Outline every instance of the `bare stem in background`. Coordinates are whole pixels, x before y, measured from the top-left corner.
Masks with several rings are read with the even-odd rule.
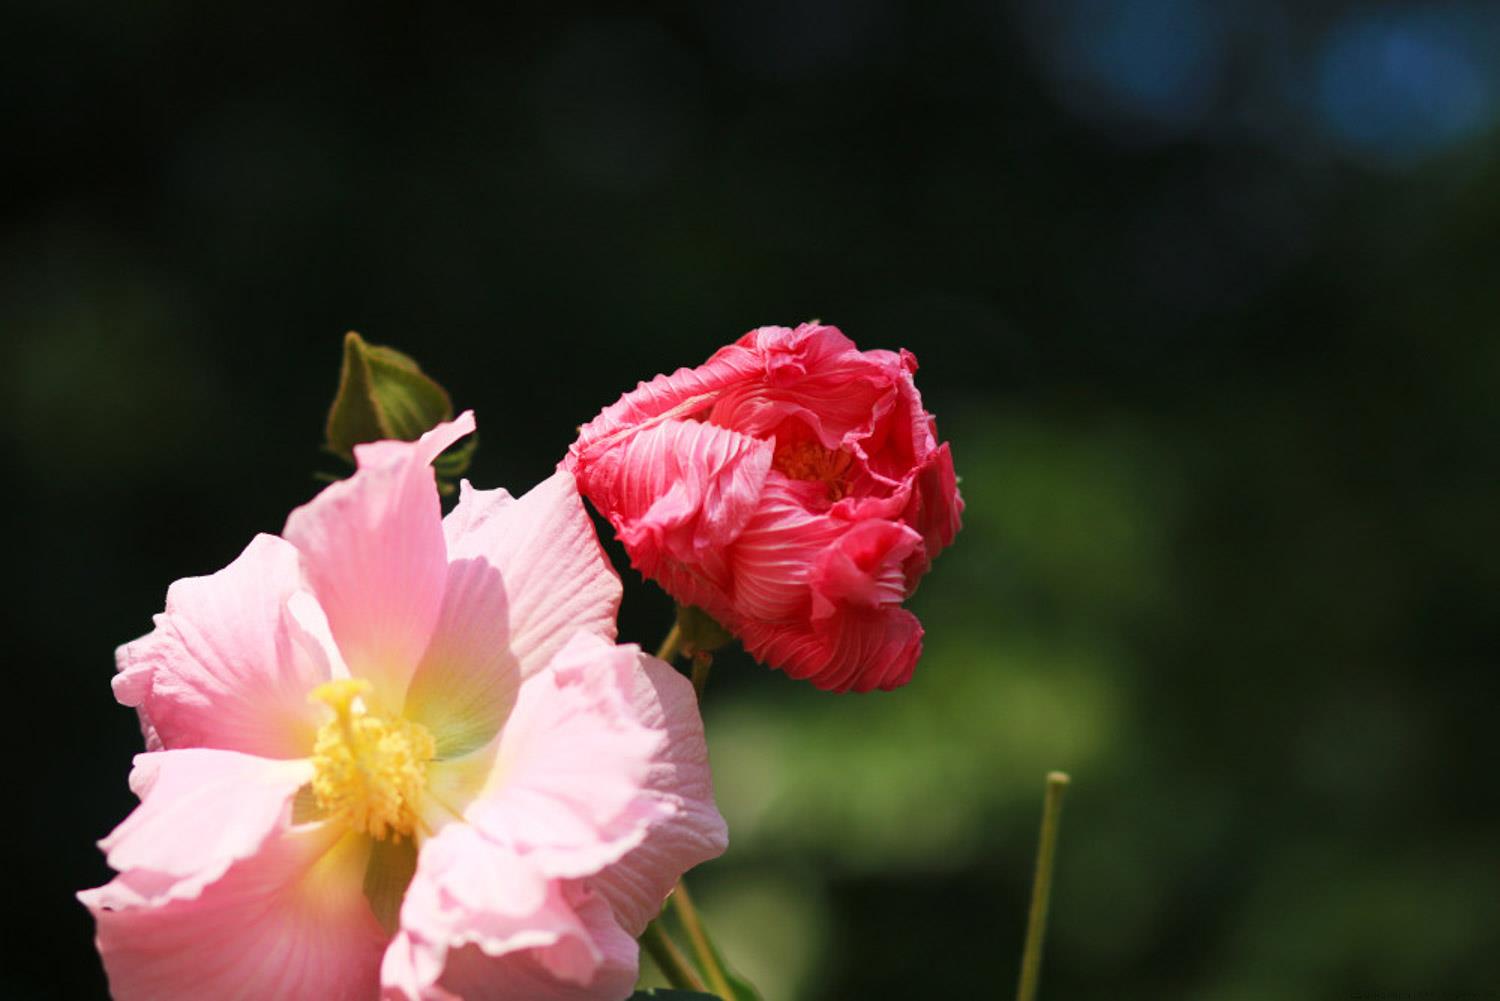
[[[1054,859],[1063,797],[1070,780],[1066,773],[1054,772],[1048,774],[1037,859],[1016,1001],[1035,1001],[1039,977],[1048,912]]]

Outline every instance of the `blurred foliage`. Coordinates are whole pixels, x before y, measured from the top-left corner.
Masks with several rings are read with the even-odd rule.
[[[13,523],[11,761],[27,763],[9,835],[17,870],[0,992],[29,999],[103,996],[87,918],[70,893],[108,876],[94,843],[132,807],[125,777],[141,737],[109,691],[111,648],[147,629],[171,579],[217,569],[316,490],[320,425],[343,330],[402,347],[477,413],[484,440],[470,477],[519,492],[550,473],[580,424],[641,379],[700,361],[746,328],[821,316],[869,347],[909,347],[963,479],[967,526],[915,596],[928,647],[913,683],[898,693],[827,697],[726,650],[717,654],[706,709],[731,851],[692,880],[726,954],[771,999],[1005,996],[1014,982],[1044,773],[1070,771],[1042,997],[1229,1001],[1500,989],[1500,795],[1490,762],[1500,643],[1500,393],[1500,170],[1493,9],[1477,4],[1211,4],[1187,0],[723,5],[460,10],[410,5],[129,6],[13,0],[0,17],[7,156],[0,159],[0,435],[23,512]],[[607,544],[626,578],[622,636],[654,647],[674,612]]]

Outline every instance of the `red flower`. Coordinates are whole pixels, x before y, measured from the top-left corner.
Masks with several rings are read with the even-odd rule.
[[[890,689],[908,682],[921,650],[922,626],[901,604],[959,528],[962,508],[948,444],[942,443],[913,383],[916,359],[910,352],[861,351],[835,327],[811,323],[796,328],[764,327],[752,331],[699,366],[641,384],[584,427],[565,461],[583,492],[614,526],[636,568],[662,585],[679,603],[699,606],[736,635],[756,658],[830,691]]]

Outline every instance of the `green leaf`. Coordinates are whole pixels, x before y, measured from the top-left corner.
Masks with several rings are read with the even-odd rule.
[[[638,991],[629,997],[628,1001],[693,1001],[693,999],[703,999],[703,1001],[719,1001],[715,995],[703,993],[673,989],[654,988]]]
[[[703,610],[695,606],[678,605],[676,610],[677,622],[681,635],[681,652],[689,656],[699,653],[711,653],[733,641],[734,636]]]
[[[420,369],[412,358],[392,348],[367,344],[355,331],[345,334],[343,359],[338,391],[329,412],[326,426],[327,450],[352,462],[355,444],[386,439],[413,441],[436,425],[453,418],[453,406],[447,390]],[[472,435],[439,457],[434,466],[444,493],[452,490],[450,481],[465,473],[477,445],[477,435]]]

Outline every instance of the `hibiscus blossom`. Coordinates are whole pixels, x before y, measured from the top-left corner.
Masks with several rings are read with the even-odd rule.
[[[563,464],[577,475],[580,489],[611,522],[636,568],[683,604],[697,606],[741,639],[752,656],[826,690],[893,689],[908,682],[920,655],[923,630],[915,615],[903,607],[934,559],[956,537],[963,508],[951,456],[915,386],[916,357],[906,351],[861,350],[835,327],[810,322],[796,328],[760,327],[718,351],[705,364],[643,382],[583,427]]]
[[[173,584],[152,633],[119,649],[116,697],[139,712],[148,751],[137,757],[130,784],[142,803],[101,845],[117,875],[108,885],[79,894],[97,921],[97,942],[116,998],[439,999],[622,998],[635,982],[638,936],[683,871],[725,849],[725,828],[713,802],[702,729],[691,686],[664,663],[613,641],[620,591],[568,473],[557,474],[520,498],[464,486],[456,510],[442,519],[430,462],[475,425],[468,413],[412,442],[383,441],[357,447],[358,472],[292,513],[282,536],[259,535],[225,570]]]

